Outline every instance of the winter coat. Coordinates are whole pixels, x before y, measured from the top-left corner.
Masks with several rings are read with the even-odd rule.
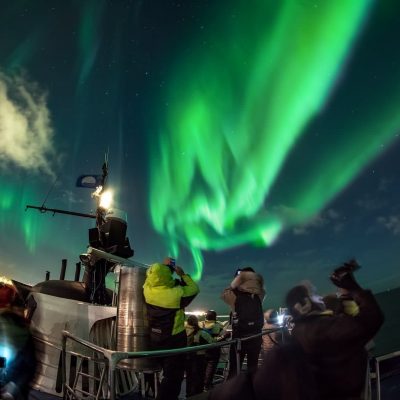
[[[322,400],[317,396],[316,387],[313,374],[305,359],[305,355],[300,346],[294,343],[288,343],[281,346],[276,346],[270,351],[264,355],[262,364],[257,370],[255,374],[242,373],[222,384],[215,387],[210,393],[208,400],[318,400]]]
[[[261,275],[251,271],[243,271],[234,278],[230,285],[230,287],[225,289],[222,294],[221,298],[225,303],[229,305],[233,312],[236,298],[235,290],[252,294],[258,295],[261,302],[264,300],[265,295],[265,291],[263,287],[264,282]]]
[[[262,338],[263,341],[262,346],[263,351],[266,352],[270,350],[276,345],[282,342],[282,335],[281,331],[275,331],[263,335]],[[271,323],[266,322],[263,327],[263,330],[276,329],[280,328],[279,325]]]
[[[201,328],[196,330],[195,328],[190,325],[186,324],[185,327],[187,338],[187,345],[189,346],[193,346],[213,343],[214,341],[210,334]],[[197,352],[194,354],[203,355],[207,352],[204,350]]]
[[[151,266],[147,271],[147,276],[143,287],[145,300],[147,308],[147,315],[150,329],[152,334],[158,335],[163,338],[179,334],[185,330],[184,323],[184,309],[195,297],[199,292],[198,286],[189,275],[185,274],[182,277],[185,286],[177,284],[173,278],[169,266],[157,263]]]
[[[365,384],[365,376],[367,368],[367,353],[365,349],[366,345],[378,331],[384,320],[383,315],[372,293],[366,290],[359,290],[353,294],[354,301],[359,305],[359,313],[355,316],[340,314],[336,315],[324,313],[307,315],[296,321],[291,335],[302,347],[314,371],[320,399],[342,399],[359,396]]]
[[[200,322],[199,323],[200,328],[206,330],[216,341],[221,332],[222,332],[223,328],[222,324],[218,321],[209,320],[205,320]]]

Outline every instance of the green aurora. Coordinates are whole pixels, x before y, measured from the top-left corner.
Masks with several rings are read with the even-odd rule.
[[[379,112],[373,113],[365,106],[365,118],[353,119],[347,115],[345,124],[337,122],[331,132],[324,133],[331,143],[322,151],[299,164],[294,172],[298,179],[282,200],[270,206],[269,196],[273,187],[285,186],[280,174],[295,146],[307,132],[310,125],[327,104],[367,18],[371,3],[367,1],[314,2],[319,6],[312,12],[296,1],[281,2],[279,6],[261,0],[256,6],[241,8],[219,17],[220,24],[193,46],[187,58],[179,60],[174,67],[169,88],[167,111],[151,158],[150,199],[152,220],[157,231],[165,236],[171,253],[177,257],[181,245],[191,250],[196,266],[195,279],[202,278],[202,250],[222,250],[246,244],[270,246],[284,229],[310,220],[356,177],[369,162],[393,139],[400,124],[400,117],[397,110],[400,99],[398,81],[383,95],[371,102],[373,106],[380,104]],[[201,40],[212,41],[214,52],[202,51]]]
[[[204,251],[220,251],[244,245],[271,246],[286,229],[308,223],[344,189],[395,139],[400,125],[400,77],[397,71],[391,73],[383,84],[358,81],[359,89],[342,95],[344,106],[334,104],[335,114],[331,106],[357,46],[358,40],[376,3],[372,1],[340,0],[335,2],[296,0],[273,2],[259,0],[251,7],[244,1],[230,2],[229,11],[222,5],[213,5],[213,15],[207,17],[207,26],[199,26],[198,33],[186,36],[173,48],[176,52],[162,66],[164,84],[159,96],[152,94],[150,101],[158,135],[151,135],[150,154],[146,157],[150,164],[149,201],[153,226],[165,239],[170,254],[177,256],[188,248],[195,265],[194,278],[201,279]],[[125,110],[121,106],[125,86],[140,92],[138,83],[127,85],[130,71],[125,75],[122,61],[130,58],[124,51],[129,32],[138,42],[142,4],[138,1],[133,11],[124,21],[125,11],[121,5],[106,32],[107,2],[89,1],[73,3],[77,29],[65,51],[71,61],[67,73],[76,107],[65,131],[78,132],[67,140],[75,160],[79,159],[79,149],[92,139],[85,138],[91,130],[91,123],[104,109],[108,112],[106,120],[118,143],[118,150],[121,155],[136,132],[124,133]],[[65,245],[63,239],[54,237],[54,221],[37,213],[24,211],[26,204],[40,204],[48,186],[39,188],[33,180],[22,186],[6,176],[1,180],[0,227],[17,235],[32,255],[50,238],[61,248]],[[3,66],[9,71],[33,64],[44,42],[52,40],[49,27],[57,24],[50,13],[43,14],[40,26],[21,25],[15,37],[10,37]],[[105,86],[109,92],[103,104],[93,88]],[[8,19],[12,20],[25,5],[22,0],[19,7],[9,9]],[[81,251],[82,245],[78,238],[71,238],[73,253]],[[106,58],[109,63],[104,78],[98,70]],[[330,121],[319,129],[319,116]],[[122,156],[113,166],[122,171]],[[77,52],[75,57],[69,56],[69,50]]]

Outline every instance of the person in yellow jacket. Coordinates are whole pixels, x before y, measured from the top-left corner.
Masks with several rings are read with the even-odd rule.
[[[174,348],[185,347],[187,342],[184,321],[185,317],[184,310],[199,292],[199,288],[189,275],[185,273],[181,267],[175,266],[172,259],[168,258],[162,263],[155,263],[147,270],[147,274],[145,282],[143,286],[150,332],[150,341],[153,350],[172,349]],[[163,377],[158,394],[157,399],[162,400],[169,399],[174,400],[178,398],[184,374],[185,364],[185,355],[178,355],[165,357],[160,360],[163,371]],[[180,280],[172,278],[174,271],[180,278]]]

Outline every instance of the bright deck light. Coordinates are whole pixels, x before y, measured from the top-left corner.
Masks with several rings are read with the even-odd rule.
[[[106,210],[110,208],[111,207],[113,194],[111,191],[107,190],[100,195],[100,201],[99,206],[104,209]]]

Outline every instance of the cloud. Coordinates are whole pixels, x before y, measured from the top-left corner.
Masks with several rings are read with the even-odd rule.
[[[293,233],[296,235],[306,235],[310,234],[312,230],[322,228],[330,224],[334,223],[333,230],[337,232],[341,231],[343,227],[343,222],[340,222],[340,214],[336,210],[332,209],[328,209],[322,213],[315,216],[312,220],[305,224],[297,226],[293,228]]]
[[[384,192],[388,192],[393,187],[395,183],[395,179],[393,178],[382,177],[379,182],[378,186],[378,190]]]
[[[36,172],[41,171],[53,176],[54,147],[53,140],[53,131],[49,112],[46,102],[46,94],[41,91],[36,84],[30,82],[21,76],[8,76],[0,71],[0,169],[6,169],[11,166],[16,166],[23,169]]]
[[[382,216],[377,218],[377,221],[382,224],[385,228],[392,232],[395,236],[400,234],[400,216],[396,215],[390,215],[392,216],[384,217]]]
[[[368,211],[375,211],[386,207],[386,203],[383,199],[379,198],[373,197],[367,194],[368,195],[365,195],[361,198],[356,201],[355,204],[362,209]]]

